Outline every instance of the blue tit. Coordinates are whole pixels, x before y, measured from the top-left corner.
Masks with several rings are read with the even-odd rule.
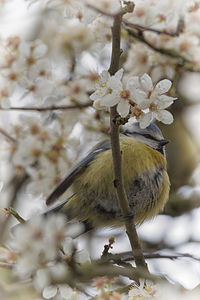
[[[122,169],[125,189],[129,203],[130,208],[133,215],[135,224],[140,224],[145,220],[151,218],[162,210],[168,198],[170,185],[169,178],[167,172],[166,159],[164,146],[169,142],[164,138],[160,130],[156,125],[152,123],[146,129],[141,129],[138,123],[135,123],[125,129],[120,135],[120,147],[122,155]],[[114,185],[114,179],[112,155],[110,140],[108,139],[98,144],[81,162],[77,163],[46,200],[47,206],[57,200],[72,184],[73,194],[71,197],[52,208],[48,212],[55,212],[60,211],[67,215],[68,220],[78,220],[90,225],[92,228],[102,226],[122,226],[124,221],[122,217],[118,202]]]

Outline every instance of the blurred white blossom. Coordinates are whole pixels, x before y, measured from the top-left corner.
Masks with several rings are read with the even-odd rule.
[[[73,231],[73,225],[77,233],[77,224],[69,224],[70,230],[69,230],[66,217],[63,215],[55,214],[57,215],[50,215],[45,217],[41,215],[31,219],[24,224],[20,224],[14,231],[12,238],[9,242],[9,246],[12,251],[15,252],[17,257],[13,272],[23,280],[32,276],[35,287],[43,293],[43,297],[47,299],[54,297],[59,292],[64,299],[72,299],[68,297],[76,293],[66,284],[51,285],[53,280],[54,282],[64,280],[68,272],[68,267],[66,260],[73,259],[76,263],[81,264],[86,262],[90,262],[89,254],[85,249],[83,250],[77,251],[77,246],[69,233]],[[82,230],[81,224],[79,227],[79,234]]]
[[[88,4],[89,4],[95,8],[99,9],[106,12],[107,13],[115,14],[119,12],[120,10],[120,1],[116,0],[97,0],[99,1],[91,0],[86,0]]]
[[[133,43],[128,51],[128,56],[126,61],[124,65],[125,70],[129,72],[129,75],[135,75],[140,76],[144,74],[145,73],[149,73],[150,70],[152,66],[153,60],[153,52],[146,46],[139,43],[134,44]]]

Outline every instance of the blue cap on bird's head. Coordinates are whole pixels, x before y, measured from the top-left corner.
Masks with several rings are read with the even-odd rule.
[[[169,141],[168,139],[164,139],[163,135],[161,131],[158,126],[153,123],[152,123],[144,129],[140,128],[140,126],[138,122],[131,122],[123,126],[124,131],[122,133],[128,136],[133,137],[139,140],[145,144],[164,154],[164,148],[163,148]]]

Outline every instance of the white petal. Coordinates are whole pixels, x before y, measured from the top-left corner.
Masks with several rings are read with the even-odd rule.
[[[27,57],[30,55],[30,48],[29,44],[25,43],[27,42],[23,42],[21,43],[20,44],[19,49],[19,53],[22,54]]]
[[[131,92],[131,97],[135,103],[138,103],[136,104],[140,105],[140,103],[146,99],[147,99],[147,96],[145,92],[141,90],[137,89],[136,90]]]
[[[119,95],[115,95],[113,92],[112,94],[108,94],[104,96],[101,100],[101,104],[102,106],[111,107],[117,104],[118,102],[119,104],[120,99]]]
[[[99,100],[95,100],[93,104],[93,107],[97,109],[97,110],[101,110],[105,109],[105,105],[104,107],[101,103],[101,99],[97,99]]]
[[[72,288],[68,286],[63,284],[64,285],[59,285],[59,290],[62,298],[65,299],[71,299],[71,297],[73,293],[73,292]]]
[[[44,289],[42,295],[44,298],[49,299],[54,297],[57,293],[57,287],[55,286],[49,286],[45,288]]]
[[[72,253],[74,247],[73,244],[73,239],[71,237],[67,237],[67,239],[66,237],[63,243],[63,249],[65,254],[70,256]]]
[[[100,88],[102,89],[97,89],[94,93],[90,95],[90,99],[93,101],[97,100],[101,98],[106,94],[107,88]]]
[[[163,80],[162,80],[156,84],[155,91],[160,95],[164,93],[168,92],[171,87],[172,83],[170,80],[166,79],[165,79]]]
[[[165,95],[161,95],[157,97],[157,108],[160,109],[164,109],[170,106],[173,102],[173,101],[177,99],[177,98],[170,97]]]
[[[34,284],[37,289],[41,291],[43,289],[49,285],[50,284],[49,280],[50,282],[47,269],[39,269],[36,273],[35,277],[34,278]]]
[[[76,251],[75,257],[75,261],[78,263],[82,264],[88,262],[92,261],[91,260],[88,252],[86,249],[83,249],[81,250],[77,252]]]
[[[134,76],[132,77],[131,77],[128,79],[126,87],[128,90],[132,90],[132,89],[134,90],[140,88],[139,78],[138,76]]]
[[[153,116],[152,112],[147,112],[149,113],[145,113],[143,116],[142,114],[139,120],[140,128],[144,129],[145,128],[149,126],[153,118]]]
[[[148,99],[144,99],[144,100],[139,103],[141,104],[138,104],[138,107],[143,110],[144,110],[148,108],[149,108],[149,107],[151,103],[152,102]]]
[[[39,44],[41,45],[36,46],[33,51],[33,57],[35,58],[39,58],[43,56],[47,53],[48,48],[47,45],[43,44]]]
[[[110,77],[110,75],[108,71],[103,71],[100,75],[98,82],[101,84],[107,82],[107,81]]]
[[[122,88],[122,84],[120,80],[117,80],[113,75],[108,82],[107,85],[107,86],[113,90],[117,90],[121,91],[123,87]]]
[[[165,110],[161,110],[157,112],[155,112],[155,115],[156,119],[160,121],[165,124],[171,124],[173,121],[173,117],[171,113],[169,111]]]
[[[127,116],[129,112],[130,106],[129,102],[124,100],[121,100],[117,106],[117,110],[119,114],[123,117],[126,117]]]
[[[122,68],[118,70],[114,75],[115,79],[117,80],[121,80],[123,75],[124,70]]]
[[[142,88],[147,92],[152,90],[153,89],[153,85],[151,77],[147,74],[146,73],[141,77],[140,81],[141,81]]]

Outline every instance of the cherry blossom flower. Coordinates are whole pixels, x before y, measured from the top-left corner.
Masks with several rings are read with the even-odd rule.
[[[128,57],[124,65],[125,70],[130,72],[129,73],[129,74],[134,76],[135,75],[139,76],[144,74],[145,73],[149,73],[153,63],[153,52],[146,46],[140,43],[132,44],[128,52]]]
[[[60,37],[61,37],[60,41],[61,51],[62,51],[64,55],[66,55],[74,57],[74,55],[79,55],[84,51],[88,50],[87,51],[91,50],[92,47],[94,42],[94,38],[91,32],[91,31],[90,27],[85,25],[86,24],[79,23],[77,24],[72,24],[68,25],[68,29],[66,34],[66,30],[64,30]]]
[[[76,79],[74,80],[69,82],[66,87],[66,96],[73,102],[83,103],[87,102],[89,98],[88,95],[87,91],[88,85],[88,81],[87,81],[84,79]]]
[[[114,74],[116,75],[111,76],[108,71],[103,71],[100,75],[98,82],[96,84],[96,88],[95,92],[89,97],[94,101],[94,107],[98,109],[103,109],[106,107],[111,107],[115,105],[117,105],[117,110],[122,117],[124,117],[128,115],[130,105],[128,101],[126,101],[127,95],[125,90],[123,90],[123,86],[121,81],[123,73],[123,69],[120,69],[119,71]]]
[[[145,300],[146,299],[153,299],[156,293],[156,287],[153,283],[149,281],[145,281],[140,279],[140,281],[139,279],[140,284],[135,286],[129,291],[128,296],[128,300],[137,299]],[[155,298],[157,298],[156,296]]]
[[[170,80],[166,79],[162,80],[157,83],[154,88],[152,80],[148,74],[144,74],[141,78],[137,77],[130,77],[127,83],[127,87],[131,92],[131,96],[133,100],[136,104],[136,110],[140,110],[141,114],[136,116],[140,124],[140,128],[146,128],[151,122],[154,118],[166,124],[171,124],[173,121],[173,117],[171,113],[164,109],[171,105],[176,98],[171,97],[164,94],[170,90],[172,84]],[[148,112],[142,111],[148,109]]]
[[[111,30],[112,24],[112,20],[113,19],[107,18],[104,16],[98,16],[92,23],[90,26],[96,42],[99,43],[99,46],[101,50],[107,43],[111,41],[112,34]]]
[[[97,0],[99,1],[91,0],[87,0],[87,3],[94,7],[98,8],[99,9],[108,13],[115,14],[119,12],[120,8],[120,1],[116,0]]]
[[[19,52],[20,56],[19,61],[21,61],[22,66],[24,63],[24,67],[25,69],[30,67],[34,65],[37,61],[44,57],[47,53],[48,48],[47,45],[38,40],[31,43],[25,42],[21,42],[20,46],[19,47]]]

